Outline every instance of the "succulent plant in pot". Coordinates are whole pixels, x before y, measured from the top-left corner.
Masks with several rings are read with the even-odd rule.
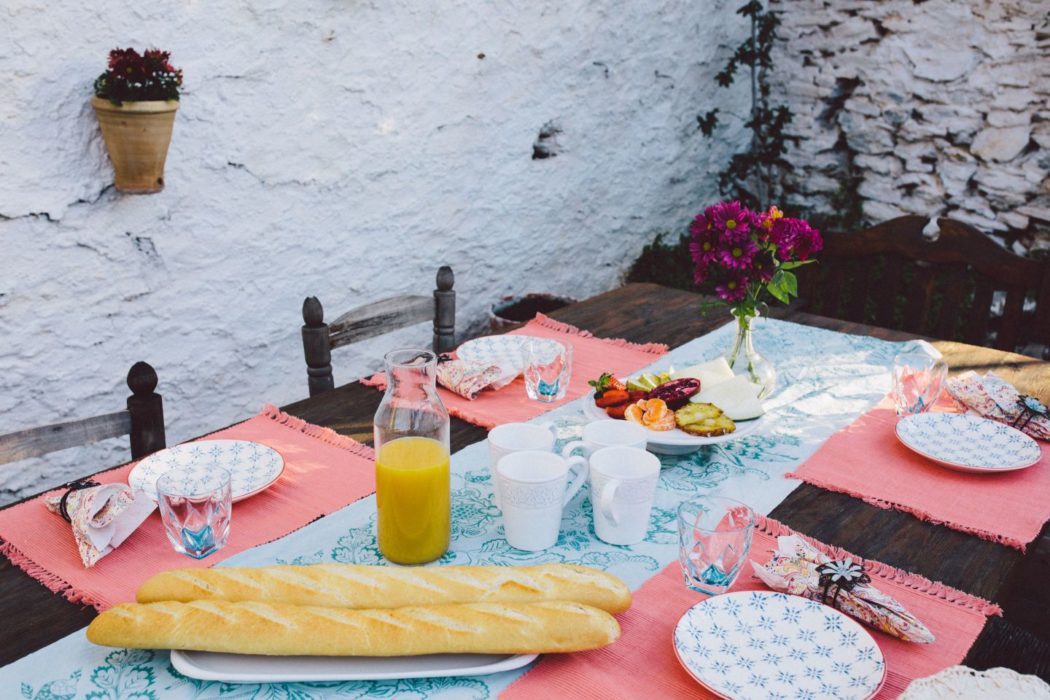
[[[164,185],[164,168],[182,83],[182,71],[171,66],[169,52],[153,49],[147,50],[141,55],[132,48],[111,50],[107,69],[95,81],[92,101],[115,172],[115,187],[120,191],[130,193],[151,193],[161,191]]]

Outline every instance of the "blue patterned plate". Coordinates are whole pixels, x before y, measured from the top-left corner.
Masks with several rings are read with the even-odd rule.
[[[954,470],[978,473],[997,473],[1022,469],[1036,464],[1041,458],[1041,451],[1035,440],[1017,429],[1002,423],[966,414],[946,413],[921,413],[900,418],[896,427],[896,435],[905,446],[919,454]]]
[[[221,467],[231,474],[232,501],[241,500],[260,492],[277,481],[284,469],[284,461],[280,454],[271,448],[256,442],[233,440],[200,440],[165,449],[146,457],[133,468],[128,477],[129,484],[132,488],[145,492],[157,500],[156,484],[161,475],[172,469],[190,467]]]
[[[481,337],[464,343],[457,349],[456,354],[459,359],[469,362],[497,364],[516,368],[519,372],[524,369],[523,349],[526,342],[530,340],[537,340],[549,344],[553,347],[558,345],[557,341],[524,335],[499,335]]]
[[[813,700],[864,700],[873,696],[881,687],[885,673],[884,657],[872,636],[855,621],[830,607],[801,597],[766,591],[745,591],[711,597],[690,608],[677,624],[674,635],[675,652],[681,664],[700,684],[722,696],[738,700],[802,699]]]

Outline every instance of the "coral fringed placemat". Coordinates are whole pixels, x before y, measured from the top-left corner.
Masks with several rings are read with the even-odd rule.
[[[697,683],[678,663],[672,642],[675,625],[684,613],[706,596],[685,588],[680,567],[676,561],[648,581],[635,593],[632,607],[618,618],[623,632],[620,640],[605,648],[589,652],[549,655],[500,695],[502,700],[516,700],[564,697],[600,697],[609,699],[662,698],[717,698]],[[867,561],[864,565],[875,586],[898,600],[933,632],[937,640],[930,645],[904,642],[872,629],[872,633],[885,657],[887,668],[885,683],[876,698],[895,698],[913,679],[926,676],[961,662],[984,625],[986,616],[1002,612],[996,605],[952,588],[878,562]],[[750,558],[765,563],[776,546],[777,536],[799,534],[773,519],[761,517],[753,541]],[[753,576],[748,562],[731,590],[769,590]],[[804,536],[803,538],[834,558],[852,557],[855,562],[862,559]]]
[[[878,507],[903,511],[922,519],[1022,550],[1037,536],[1050,516],[1050,499],[1036,496],[1050,492],[1050,443],[1039,442],[1043,457],[1036,465],[1022,470],[998,474],[963,473],[940,466],[905,447],[895,435],[896,413],[884,403],[860,417],[851,425],[836,433],[800,467],[785,476],[799,479],[825,489],[850,494]],[[981,445],[972,445],[973,450],[981,450]]]
[[[251,547],[277,539],[321,517],[374,492],[375,482],[372,448],[325,428],[312,425],[268,405],[255,417],[204,438],[249,440],[266,444],[280,453],[286,464],[280,479],[264,492],[233,505],[229,542],[223,549],[199,561],[175,552],[167,539],[156,510],[122,545],[89,569],[84,569],[69,525],[62,518],[48,511],[39,497],[0,511],[0,552],[51,590],[62,594],[71,601],[89,604],[100,610],[118,602],[134,600],[134,592],[143,581],[157,572],[179,567],[207,567]],[[128,464],[93,477],[101,483],[125,482],[134,464]]]
[[[526,421],[553,408],[558,407],[591,391],[587,380],[596,379],[602,372],[611,372],[621,377],[648,366],[668,351],[667,345],[657,343],[639,344],[620,339],[597,338],[588,332],[550,318],[539,313],[535,319],[509,334],[550,338],[573,346],[573,361],[570,385],[564,398],[557,402],[546,404],[531,400],[526,396],[523,379],[519,377],[504,388],[494,391],[483,391],[472,402],[439,386],[439,394],[450,414],[470,423],[489,429],[504,423]],[[386,380],[385,374],[379,373],[360,381],[366,385],[385,390]]]

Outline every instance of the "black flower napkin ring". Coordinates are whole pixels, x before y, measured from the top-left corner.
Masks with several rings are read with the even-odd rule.
[[[861,564],[853,562],[851,558],[841,560],[835,560],[827,562],[818,567],[819,584],[822,589],[822,602],[837,608],[838,595],[842,591],[851,591],[858,585],[870,583],[870,577],[865,573]],[[830,604],[828,598],[831,594]]]
[[[1030,422],[1034,417],[1047,417],[1050,413],[1050,409],[1036,398],[1028,395],[1020,395],[1017,402],[1020,410],[1016,418],[1010,425],[1022,431]]]
[[[59,504],[59,511],[61,515],[67,522],[71,523],[71,517],[67,510],[67,501],[70,494],[76,491],[100,485],[99,482],[89,479],[82,479],[70,483],[66,485],[66,491],[61,498]]]

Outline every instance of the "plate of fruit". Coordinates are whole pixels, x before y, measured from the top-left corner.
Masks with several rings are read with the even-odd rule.
[[[664,372],[639,374],[620,379],[608,372],[589,382],[594,389],[591,401],[584,403],[589,417],[634,421],[649,430],[648,447],[653,452],[665,454],[686,454],[706,445],[726,442],[751,433],[760,425],[764,410],[758,398],[760,387],[751,383],[745,375],[735,375],[723,357],[677,370],[671,368]]]

